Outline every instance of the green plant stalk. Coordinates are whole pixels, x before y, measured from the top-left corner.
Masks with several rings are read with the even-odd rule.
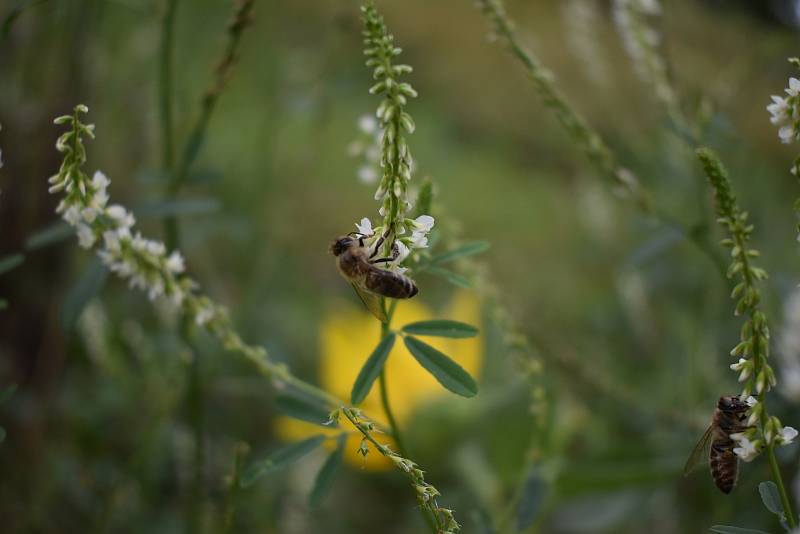
[[[388,391],[386,379],[386,370],[384,365],[379,376],[379,385],[381,401],[383,409],[393,436],[397,444],[399,451],[402,456],[406,457],[408,450],[406,446],[398,424],[391,408],[388,396]],[[381,340],[389,334],[391,322],[398,302],[395,298],[392,301],[387,312],[387,322],[381,324]]]
[[[234,452],[234,461],[233,472],[229,480],[228,491],[225,506],[223,530],[223,534],[231,534],[233,529],[237,500],[239,494],[241,474],[245,456],[249,447],[244,443],[238,443]]]
[[[200,113],[191,130],[176,169],[171,173],[166,189],[166,195],[169,200],[175,199],[188,178],[192,166],[205,139],[210,120],[220,96],[230,76],[237,57],[243,33],[251,22],[254,0],[239,0],[235,6],[233,16],[228,26],[228,41],[222,57],[215,70],[215,76],[211,86],[206,91],[202,99]],[[165,240],[169,249],[177,248],[179,229],[177,218],[174,214],[165,217]]]
[[[740,209],[731,187],[727,172],[716,154],[705,148],[697,149],[697,154],[706,175],[714,190],[720,224],[726,228],[729,236],[722,244],[731,247],[732,264],[728,271],[729,279],[740,273],[740,281],[733,290],[731,297],[737,300],[736,315],[746,312],[748,318],[743,326],[740,343],[730,352],[734,356],[752,356],[753,368],[745,389],[746,395],[754,389],[758,390],[758,425],[761,436],[765,441],[771,470],[774,481],[779,488],[787,519],[794,529],[796,522],[774,454],[774,436],[771,441],[766,439],[767,429],[770,419],[766,404],[766,392],[775,381],[769,377],[774,374],[767,361],[769,354],[769,337],[766,317],[759,307],[760,295],[756,281],[766,279],[766,272],[751,265],[750,258],[758,255],[757,251],[748,248],[748,241],[753,228],[748,222],[748,215]]]
[[[774,444],[769,444],[767,451],[769,463],[773,478],[778,488],[788,524],[793,529],[797,528],[797,520],[794,515],[789,497],[784,485],[778,464],[774,452]]]
[[[172,98],[173,100],[173,74],[172,70],[174,51],[174,26],[175,16],[178,0],[166,0],[165,12],[162,21],[161,44],[159,67],[159,97],[161,128],[162,156],[162,166],[165,171],[171,171],[174,164],[174,143]]]
[[[550,75],[533,55],[521,44],[503,7],[500,0],[478,0],[479,5],[493,25],[497,34],[505,40],[514,56],[522,63],[536,90],[546,107],[552,111],[569,136],[579,145],[600,174],[609,178],[611,182],[622,189],[644,215],[652,217],[667,226],[675,228],[702,252],[707,255],[720,272],[724,274],[724,262],[701,233],[695,232],[654,205],[650,193],[643,188],[633,173],[619,166],[613,152],[598,133],[591,129],[559,91],[553,82]]]

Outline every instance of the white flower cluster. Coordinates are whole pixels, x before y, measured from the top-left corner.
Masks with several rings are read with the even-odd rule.
[[[192,293],[196,286],[190,278],[181,275],[185,269],[184,257],[176,250],[168,254],[164,243],[144,238],[139,232],[133,232],[135,220],[133,215],[119,204],[108,205],[109,197],[107,189],[111,181],[101,172],[97,170],[91,180],[78,169],[84,159],[78,131],[74,130],[61,135],[57,143],[57,149],[67,155],[59,173],[50,178],[50,192],[65,194],[56,210],[69,225],[76,229],[79,245],[87,249],[99,244],[98,254],[109,270],[129,281],[129,287],[144,290],[151,300],[163,297],[175,305],[182,305],[198,325],[204,325],[219,315],[224,314],[223,310],[204,297],[200,297]],[[74,121],[68,116],[57,119],[57,124]],[[91,132],[91,127],[80,125],[84,132]],[[76,158],[76,150],[81,152]]]
[[[406,227],[411,229],[411,235],[407,237],[399,236],[395,239],[395,249],[392,261],[386,263],[386,268],[402,273],[407,269],[401,265],[414,249],[423,249],[428,247],[428,234],[436,223],[431,215],[421,215],[414,219],[405,219],[405,223],[402,229],[404,233]],[[373,228],[371,220],[365,217],[355,225],[359,234],[368,237],[365,243],[370,249],[377,245],[384,228],[380,226]]]
[[[383,130],[376,119],[371,115],[364,115],[359,118],[358,123],[359,137],[348,145],[348,154],[353,157],[362,157],[363,160],[357,172],[357,176],[360,182],[369,185],[377,184],[379,178],[380,164],[380,145],[383,134]]]
[[[759,455],[762,450],[764,444],[761,439],[756,437],[757,431],[756,426],[761,419],[764,412],[763,404],[752,396],[748,396],[745,401],[750,408],[746,425],[751,428],[743,432],[730,434],[730,438],[738,445],[732,450],[742,461],[749,462]],[[777,417],[772,416],[767,419],[763,429],[763,438],[767,445],[790,445],[798,434],[797,430],[790,426],[783,426]]]
[[[776,95],[771,95],[772,103],[765,107],[771,116],[769,122],[779,127],[778,135],[782,142],[787,144],[800,139],[800,81],[796,78],[790,77],[788,87],[784,90],[787,96],[783,97]],[[795,166],[791,171],[796,174]]]
[[[596,0],[565,0],[561,2],[562,15],[566,28],[566,44],[573,54],[580,62],[588,77],[597,85],[606,86],[609,81],[608,76],[607,59],[603,52],[602,47],[598,46],[601,40],[597,30],[602,27],[603,19],[600,3]]]

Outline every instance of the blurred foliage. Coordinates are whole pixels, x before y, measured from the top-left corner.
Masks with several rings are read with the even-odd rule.
[[[373,189],[355,179],[359,162],[346,156],[359,116],[371,110],[356,2],[256,2],[254,22],[242,39],[239,59],[210,119],[208,134],[179,199],[185,208],[165,205],[158,106],[159,43],[164,2],[147,0],[50,0],[0,3],[0,17],[26,3],[0,42],[0,137],[4,166],[0,171],[0,299],[0,391],[17,388],[0,406],[0,425],[7,433],[0,445],[0,514],[5,532],[185,532],[195,517],[198,532],[221,532],[239,442],[249,443],[248,460],[263,458],[299,435],[278,410],[277,395],[245,364],[227,357],[214,341],[201,335],[195,340],[202,404],[189,399],[190,360],[178,333],[179,319],[113,279],[101,280],[94,258],[59,238],[46,180],[59,167],[52,118],[86,102],[99,136],[90,146],[89,164],[111,177],[115,199],[132,207],[149,235],[160,236],[164,214],[178,214],[188,269],[217,300],[226,303],[247,340],[261,344],[301,375],[347,398],[354,375],[377,341],[326,252],[329,241],[374,207]],[[420,172],[434,179],[433,213],[443,233],[492,242],[484,258],[489,276],[521,329],[540,351],[553,404],[552,425],[534,437],[529,384],[506,349],[492,304],[483,307],[481,344],[453,339],[448,353],[463,364],[483,362],[478,397],[431,396],[405,372],[389,385],[414,455],[469,532],[488,532],[486,524],[528,525],[536,532],[700,532],[717,523],[779,531],[778,520],[760,505],[756,486],[768,477],[765,461],[744,465],[734,494],[721,496],[705,471],[683,479],[679,471],[720,395],[738,390],[727,353],[739,331],[730,309],[729,288],[716,267],[673,228],[658,224],[615,197],[536,99],[524,74],[504,49],[487,40],[488,24],[469,1],[379,2],[414,71],[409,77],[421,96],[409,105],[418,127],[411,139]],[[785,302],[795,290],[798,266],[791,201],[798,189],[788,170],[795,153],[779,143],[764,108],[792,70],[784,58],[797,54],[794,31],[739,4],[677,0],[665,4],[662,22],[671,76],[686,108],[706,97],[714,107],[704,141],[725,160],[740,203],[756,226],[752,239],[771,278],[763,286],[763,303],[780,337]],[[716,238],[710,194],[690,148],[671,128],[650,93],[634,75],[603,1],[596,3],[600,16],[590,35],[576,29],[560,1],[507,4],[523,40],[541,57],[569,98],[673,217]],[[321,449],[237,492],[232,532],[421,532],[424,527],[404,478],[346,460],[326,498],[312,507],[307,499],[327,452]],[[178,1],[175,22],[175,127],[178,139],[187,138],[224,46],[230,2]],[[475,299],[423,273],[417,300],[398,308],[413,317],[469,316]],[[785,475],[798,488],[797,446],[778,451]],[[203,452],[197,488],[192,420],[202,420]],[[791,425],[797,401],[784,400],[770,409]],[[591,37],[595,56],[575,54],[570,39]],[[398,343],[389,365],[412,364]],[[512,495],[521,486],[524,507],[517,507]],[[543,438],[533,457],[526,452],[535,438]]]

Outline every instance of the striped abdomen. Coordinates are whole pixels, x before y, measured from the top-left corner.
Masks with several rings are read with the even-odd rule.
[[[727,494],[731,492],[736,483],[738,470],[738,458],[733,451],[735,444],[733,440],[726,436],[712,439],[710,448],[709,461],[712,476],[716,485],[722,492]]]
[[[415,283],[407,276],[394,272],[371,266],[364,279],[364,286],[370,291],[377,294],[392,298],[401,299],[410,298],[414,296],[418,293],[418,289]]]

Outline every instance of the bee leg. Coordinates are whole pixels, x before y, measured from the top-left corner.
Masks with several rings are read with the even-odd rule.
[[[389,230],[387,229],[385,233],[378,239],[374,245],[374,249],[370,256],[369,255],[369,259],[372,259],[378,252],[380,247],[388,236],[389,234]]]
[[[390,257],[386,257],[384,258],[383,258],[372,260],[368,263],[372,264],[385,263],[393,261],[396,258]]]

